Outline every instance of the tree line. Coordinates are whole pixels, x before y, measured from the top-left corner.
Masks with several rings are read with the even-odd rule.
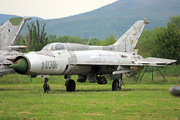
[[[142,55],[144,57],[150,57],[150,56],[163,58],[172,59],[176,59],[178,64],[180,63],[180,16],[171,16],[173,17],[169,17],[169,20],[166,26],[157,27],[150,31],[151,30],[144,30],[137,44],[136,49],[140,49],[139,50],[138,54]],[[77,36],[72,37],[67,35],[58,37],[55,35],[47,35],[45,31],[45,26],[46,24],[36,20],[36,22],[32,21],[29,25],[27,23],[28,31],[25,36],[21,35],[19,36],[17,41],[16,44],[19,45],[24,45],[28,46],[28,47],[25,52],[32,51],[38,51],[42,49],[45,45],[49,43],[55,42],[68,43],[66,42],[74,43],[87,44],[89,40],[90,39],[89,46],[90,45],[104,46],[112,44],[116,42],[115,36],[113,35],[108,36],[103,40],[95,38],[81,38]]]

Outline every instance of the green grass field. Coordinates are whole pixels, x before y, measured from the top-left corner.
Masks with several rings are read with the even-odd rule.
[[[21,119],[34,120],[44,119],[73,120],[75,119],[80,120],[94,120],[129,119],[159,119],[176,120],[180,119],[180,98],[176,97],[170,95],[168,90],[173,84],[147,84],[143,83],[133,84],[129,83],[125,84],[126,86],[122,88],[122,91],[117,91],[115,92],[111,91],[111,82],[113,81],[108,81],[108,84],[104,85],[99,85],[95,83],[77,83],[75,92],[66,92],[64,84],[64,80],[55,80],[61,78],[61,76],[57,76],[50,78],[49,85],[50,83],[51,91],[49,94],[43,92],[43,79],[32,79],[32,82],[30,82],[29,77],[14,74],[12,75],[6,75],[0,78],[0,120],[17,120]],[[9,79],[13,79],[14,83]],[[175,78],[176,81],[179,78]]]

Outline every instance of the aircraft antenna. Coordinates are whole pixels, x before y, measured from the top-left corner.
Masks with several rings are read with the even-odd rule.
[[[24,34],[25,45],[27,46],[26,51],[28,50],[28,43],[27,41],[28,37],[27,39],[28,35],[27,30],[28,32],[27,28],[28,30],[27,25],[29,23],[26,23],[25,28],[25,36]]]
[[[91,34],[87,43],[88,46],[91,38]]]

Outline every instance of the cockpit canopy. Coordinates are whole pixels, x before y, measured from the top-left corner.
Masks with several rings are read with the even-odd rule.
[[[87,45],[80,44],[74,43],[49,43],[51,44],[47,44],[42,50],[53,51],[65,50],[70,51],[76,51],[85,50],[89,50],[89,46]]]
[[[66,46],[62,43],[49,43],[51,44],[47,44],[45,47],[44,46],[42,50],[53,51],[62,50],[66,50]]]

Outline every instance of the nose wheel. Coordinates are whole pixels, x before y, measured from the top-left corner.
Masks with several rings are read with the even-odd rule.
[[[43,83],[44,93],[50,93],[50,86],[46,83],[48,82],[48,78],[45,78],[44,85]]]

